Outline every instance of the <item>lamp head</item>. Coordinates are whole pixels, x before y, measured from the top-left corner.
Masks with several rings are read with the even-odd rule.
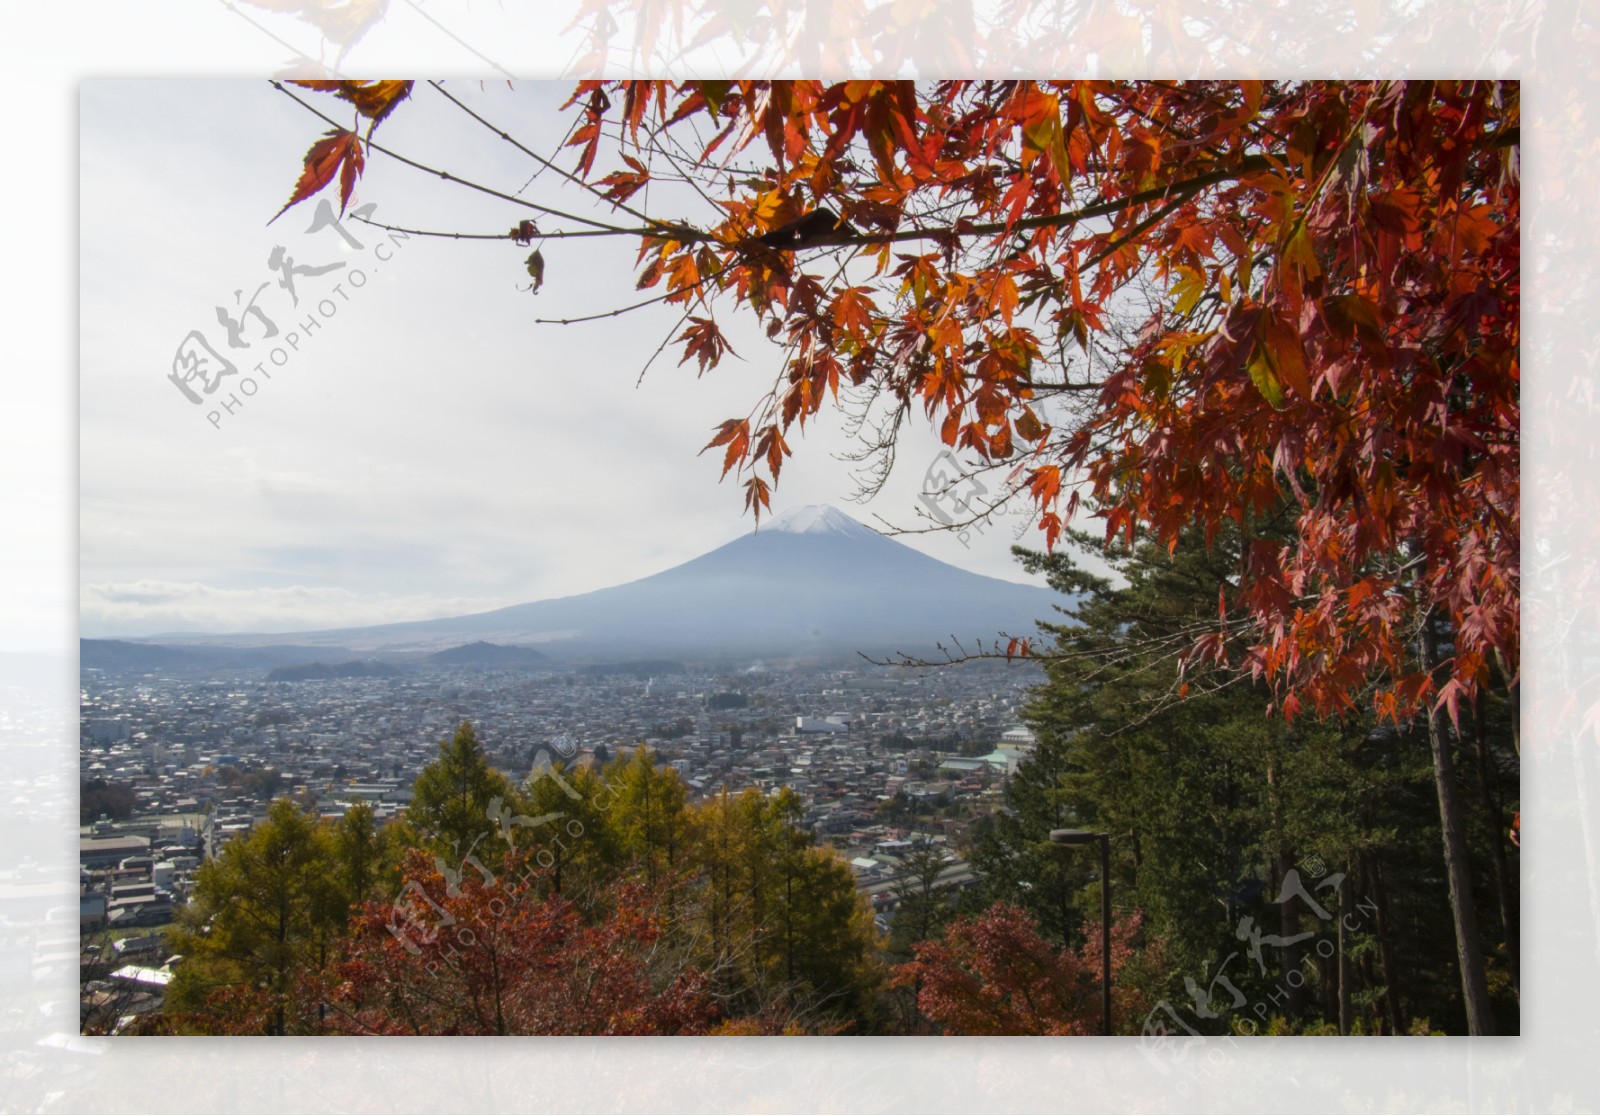
[[[1050,839],[1052,843],[1067,845],[1077,845],[1093,843],[1106,835],[1087,830],[1077,829],[1055,829],[1050,832]]]

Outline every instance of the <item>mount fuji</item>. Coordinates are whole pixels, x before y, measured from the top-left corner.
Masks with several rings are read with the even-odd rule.
[[[935,559],[879,533],[830,506],[805,506],[790,510],[734,541],[668,570],[611,588],[457,617],[357,628],[273,635],[154,638],[149,642],[257,646],[281,643],[383,653],[435,651],[473,641],[536,645],[547,653],[607,657],[645,652],[681,655],[803,655],[857,650],[873,654],[932,655],[936,644],[992,642],[1000,635],[1032,637],[1038,620],[1053,618],[1062,599],[1051,590],[975,574]]]

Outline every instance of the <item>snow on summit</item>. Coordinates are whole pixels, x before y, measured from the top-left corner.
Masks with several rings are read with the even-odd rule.
[[[804,534],[877,534],[853,518],[828,505],[806,505],[789,509],[762,526],[759,530]]]

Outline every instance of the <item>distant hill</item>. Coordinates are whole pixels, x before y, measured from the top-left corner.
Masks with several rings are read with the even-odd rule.
[[[316,662],[275,668],[266,675],[267,681],[293,682],[298,681],[400,676],[403,672],[391,664],[368,660],[331,664]]]
[[[473,667],[491,669],[505,669],[546,666],[549,662],[547,656],[533,648],[500,645],[480,640],[428,655],[423,661],[432,665],[448,667]]]
[[[876,532],[830,506],[796,508],[740,538],[671,569],[611,588],[458,617],[286,635],[215,635],[165,643],[251,645],[324,643],[387,656],[433,652],[481,643],[541,646],[567,660],[607,661],[710,656],[789,657],[839,653],[936,655],[935,643],[958,641],[969,650],[1000,635],[1033,637],[1038,619],[1059,619],[1054,607],[1065,600],[1045,586],[1021,584],[975,574],[935,559]]]
[[[314,657],[327,658],[351,654],[350,649],[334,646],[309,647],[292,642],[254,646],[219,646],[185,643],[181,646],[120,640],[80,639],[80,670],[92,669],[113,672],[182,674],[187,673],[206,673],[219,669],[257,669],[302,663]]]
[[[135,671],[178,670],[199,665],[204,657],[190,650],[115,640],[81,639],[80,644],[80,669],[93,669],[113,671]]]

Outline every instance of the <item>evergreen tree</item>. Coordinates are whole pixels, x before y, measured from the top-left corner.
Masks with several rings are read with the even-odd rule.
[[[1040,732],[1034,752],[1023,761],[1005,784],[1002,811],[977,831],[970,862],[981,883],[962,903],[969,910],[1000,900],[1014,904],[1032,913],[1042,933],[1059,944],[1067,941],[1081,922],[1077,896],[1087,876],[1086,866],[1066,857],[1049,840],[1050,830],[1077,825],[1080,820],[1072,813],[1062,794],[1063,780],[1070,774],[1068,742],[1060,732]]]
[[[430,847],[453,864],[471,854],[487,865],[501,857],[508,846],[501,828],[496,826],[496,817],[514,802],[512,783],[489,764],[470,721],[463,721],[453,736],[440,742],[438,760],[425,766],[416,781],[407,816],[421,832]]]
[[[334,828],[332,836],[332,853],[335,864],[335,880],[343,901],[354,906],[384,894],[386,849],[384,840],[376,823],[373,809],[368,803],[360,802],[350,806]]]
[[[938,881],[951,860],[944,846],[931,842],[925,837],[914,837],[910,848],[900,858],[898,879],[893,890],[896,896],[896,906],[890,929],[889,954],[897,960],[909,960],[913,943],[934,938],[954,916],[954,885]]]
[[[177,930],[169,937],[173,948],[185,957],[167,993],[166,1011],[194,1014],[194,1025],[204,1030],[219,1029],[277,1035],[315,1031],[317,1020],[293,1009],[297,982],[327,961],[333,941],[344,929],[350,911],[335,882],[336,860],[330,833],[285,798],[272,802],[266,819],[249,834],[230,841],[218,857],[199,868],[193,894]]]
[[[1073,600],[1045,658],[1048,680],[1024,712],[1038,745],[1007,784],[1004,812],[976,832],[972,862],[982,878],[977,901],[1005,900],[1027,910],[1048,937],[1071,945],[1086,913],[1098,912],[1098,887],[1092,859],[1049,845],[1048,830],[1069,825],[1112,835],[1114,900],[1119,911],[1140,910],[1184,986],[1172,995],[1210,1009],[1206,996],[1279,999],[1289,1027],[1404,1031],[1424,1017],[1458,1031],[1472,1027],[1460,995],[1444,874],[1427,723],[1380,727],[1371,715],[1322,720],[1282,716],[1267,689],[1232,671],[1180,658],[1198,624],[1215,624],[1219,591],[1244,557],[1237,530],[1206,540],[1191,530],[1175,548],[1120,547],[1077,535],[1076,544],[1110,564],[1121,583],[1086,574],[1067,553],[1022,556]],[[1507,869],[1477,886],[1501,917],[1475,920],[1499,965],[1496,1006],[1514,994],[1506,943],[1514,938],[1514,893]],[[1509,791],[1504,750],[1485,743],[1481,825],[1467,831],[1485,847],[1502,828]],[[1492,723],[1498,703],[1485,694],[1479,700]],[[1318,935],[1335,943],[1312,950]]]
[[[614,778],[602,775],[593,764],[569,764],[556,760],[536,766],[516,798],[521,814],[513,839],[519,849],[526,848],[537,866],[545,870],[550,889],[594,911],[604,906],[605,891],[616,884],[623,855],[616,816],[618,785]]]
[[[811,836],[798,827],[801,809],[798,797],[788,787],[768,797],[752,787],[735,796],[724,793],[690,810],[696,879],[694,911],[684,911],[681,921],[687,932],[706,944],[703,965],[728,1016],[761,1019],[761,1029],[777,1032],[789,1026],[871,1027],[873,1008],[884,974],[876,954],[880,944],[869,906],[857,891],[854,873],[831,850],[814,847]]]
[[[608,810],[608,820],[616,831],[624,853],[642,867],[647,880],[652,886],[660,878],[673,876],[683,860],[688,836],[688,822],[685,812],[688,789],[676,771],[657,767],[657,754],[641,744],[627,759],[619,758],[606,768],[605,779],[617,787],[615,798]]]

